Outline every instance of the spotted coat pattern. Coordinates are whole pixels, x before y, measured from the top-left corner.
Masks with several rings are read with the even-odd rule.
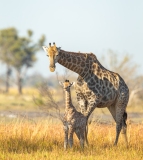
[[[46,52],[49,56],[50,62],[50,70],[53,72],[55,69],[55,63],[58,62],[58,63],[75,72],[79,75],[75,87],[76,90],[78,103],[82,113],[89,117],[95,108],[102,108],[106,107],[108,108],[116,123],[116,136],[114,144],[116,145],[118,141],[119,135],[122,128],[122,132],[124,135],[127,144],[126,128],[127,128],[126,122],[127,118],[127,116],[126,109],[129,97],[129,91],[128,87],[120,75],[114,72],[108,70],[102,66],[96,57],[93,53],[84,53],[68,52],[56,47],[55,43],[54,46],[49,45],[49,47],[43,47]],[[52,71],[51,69],[52,66]]]
[[[65,113],[63,118],[64,130],[64,148],[67,149],[68,143],[71,148],[73,144],[73,134],[75,133],[77,136],[80,142],[80,145],[83,149],[84,147],[84,143],[85,141],[88,146],[87,133],[86,129],[87,121],[87,117],[85,116],[81,113],[77,111],[75,107],[74,107],[72,103],[71,96],[70,87],[71,87],[73,83],[70,83],[69,80],[66,80],[63,84],[61,81],[61,85],[63,86],[65,94]]]

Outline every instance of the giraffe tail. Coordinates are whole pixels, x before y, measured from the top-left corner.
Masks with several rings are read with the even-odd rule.
[[[127,117],[127,112],[125,111],[123,115],[123,117],[122,128],[127,128],[127,123],[126,125]]]

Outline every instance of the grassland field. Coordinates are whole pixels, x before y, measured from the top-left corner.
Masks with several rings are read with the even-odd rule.
[[[9,118],[4,116],[0,116],[0,160],[65,160],[117,160],[143,160],[143,122],[142,118],[138,119],[138,117],[129,117],[128,122],[127,120],[128,125],[127,134],[129,143],[128,147],[124,144],[124,140],[121,133],[120,136],[118,146],[114,147],[113,145],[115,137],[115,124],[113,120],[109,122],[113,123],[99,123],[99,121],[92,121],[89,127],[88,137],[89,143],[89,147],[85,146],[84,150],[81,150],[79,143],[75,135],[74,136],[74,146],[72,149],[68,148],[65,152],[63,147],[64,135],[63,131],[62,124],[58,119],[48,117],[34,118],[35,119],[23,117]],[[16,89],[11,89],[8,94],[0,93],[0,112],[7,111],[11,111],[34,112],[32,111],[40,112],[40,109],[35,104],[33,100],[33,96],[40,96],[37,90],[33,89],[25,88],[22,95],[18,95]],[[143,114],[141,107],[127,108],[128,113],[136,113]],[[105,114],[110,115],[107,110],[103,110],[97,109],[98,110],[93,112],[95,116],[99,114]],[[64,97],[58,97],[63,93],[59,94],[55,93],[56,99],[59,100]]]

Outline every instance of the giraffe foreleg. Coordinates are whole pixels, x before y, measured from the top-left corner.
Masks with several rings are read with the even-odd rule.
[[[89,101],[88,102],[87,109],[85,113],[85,116],[87,116],[87,121],[89,117],[92,113],[96,107],[97,106],[95,100],[93,99]],[[88,123],[87,124],[88,126]]]
[[[87,121],[90,115],[91,115],[94,110],[98,105],[101,99],[101,97],[100,96],[96,96],[94,92],[90,92],[90,96],[89,94],[90,98],[88,98],[87,107],[87,109],[85,113],[85,116],[87,116]]]
[[[84,147],[85,135],[85,129],[83,128],[81,129],[80,130],[80,145],[83,150]]]
[[[84,97],[84,96],[80,91],[76,91],[77,95],[78,106],[79,106],[82,114],[84,114],[87,108],[87,102]]]
[[[87,147],[89,145],[87,136],[88,134],[88,126],[85,126],[84,133],[85,140]],[[87,123],[87,125],[88,125],[88,124]]]
[[[64,125],[64,148],[66,151],[68,144],[68,126]]]
[[[73,145],[73,136],[74,130],[72,125],[69,125],[69,137],[68,142],[71,149]]]
[[[76,134],[78,139],[80,140],[80,131],[78,127],[75,131],[75,135]]]

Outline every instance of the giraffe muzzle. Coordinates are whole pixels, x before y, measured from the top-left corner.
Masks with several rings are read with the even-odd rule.
[[[54,72],[56,67],[49,67],[51,72]]]

